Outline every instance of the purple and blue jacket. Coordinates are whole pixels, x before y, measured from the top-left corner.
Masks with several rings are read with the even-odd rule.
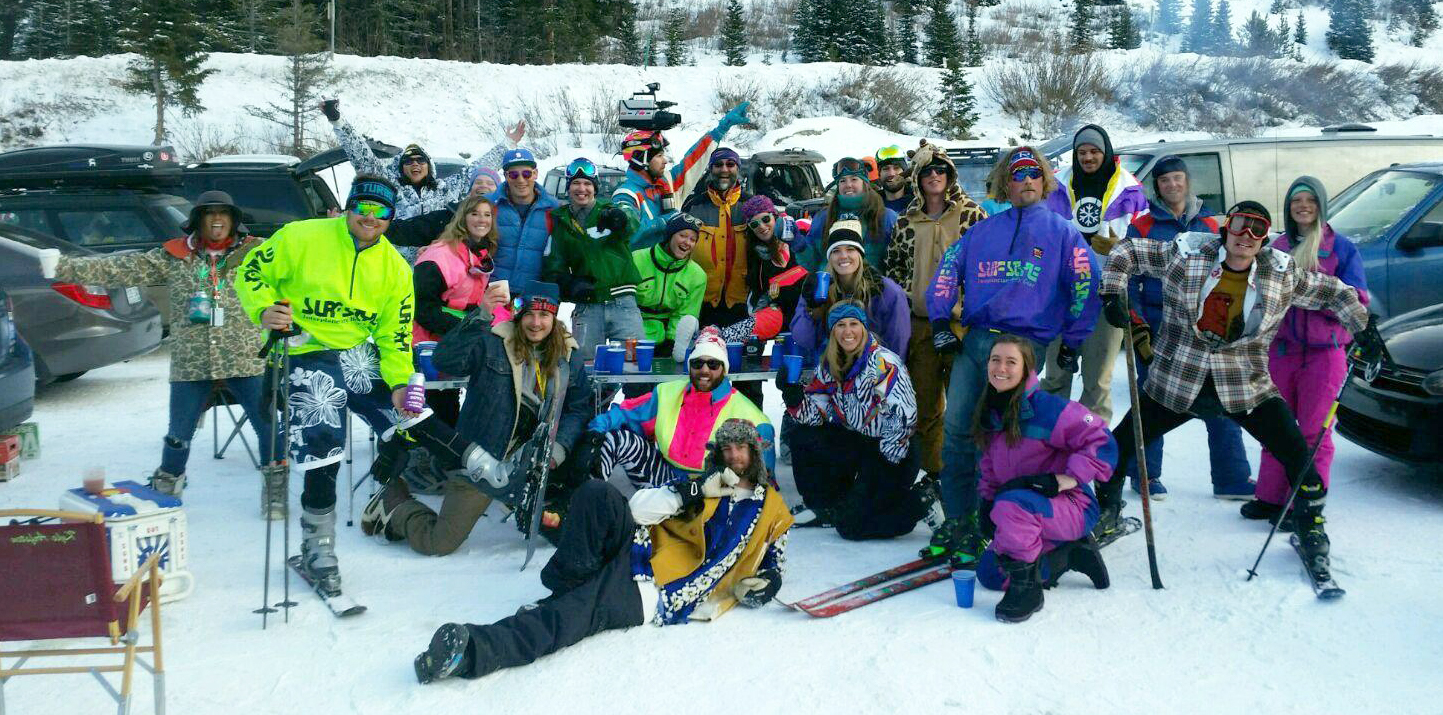
[[[1272,347],[1280,353],[1306,348],[1341,348],[1352,342],[1352,336],[1333,312],[1326,310],[1314,310],[1291,307],[1284,316]],[[1355,245],[1344,236],[1336,235],[1331,227],[1324,222],[1319,248],[1318,271],[1336,277],[1357,291],[1359,302],[1367,306],[1369,302],[1363,261]],[[1294,244],[1294,237],[1285,233],[1275,237],[1271,247],[1290,253]]]
[[[869,330],[880,340],[881,344],[905,361],[911,333],[910,302],[907,293],[897,284],[889,278],[881,277],[882,291],[870,300],[866,308]],[[797,345],[811,358],[818,357],[828,337],[824,323],[820,324],[811,315],[805,296],[798,298],[790,326],[792,336]]]
[[[1060,335],[1067,345],[1076,349],[1092,331],[1101,305],[1097,294],[1102,270],[1089,244],[1068,221],[1040,203],[1022,209],[1014,207],[976,223],[944,253],[927,295],[927,309],[930,320],[950,319],[954,305],[962,295],[962,325],[975,329],[993,329],[1023,336],[1046,345]]]

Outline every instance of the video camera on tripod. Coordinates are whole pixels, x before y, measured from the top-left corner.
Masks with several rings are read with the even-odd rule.
[[[680,124],[682,118],[677,112],[665,111],[677,104],[671,101],[657,100],[656,95],[659,90],[659,82],[653,82],[646,85],[646,90],[633,93],[630,99],[619,100],[619,125],[632,129],[662,131],[670,129]]]

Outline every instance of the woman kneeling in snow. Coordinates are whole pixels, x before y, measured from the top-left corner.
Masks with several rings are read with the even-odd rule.
[[[1116,444],[1103,421],[1080,404],[1039,390],[1035,356],[1029,340],[1002,334],[991,349],[987,366],[987,386],[974,414],[973,432],[981,452],[979,489],[981,529],[992,542],[977,564],[978,579],[986,588],[1007,590],[996,608],[996,617],[1003,622],[1023,622],[1043,607],[1042,587],[1055,584],[1058,576],[1070,569],[1086,574],[1099,590],[1109,585],[1108,574],[1090,532],[1100,513],[1090,482],[1110,479],[1116,460]]]

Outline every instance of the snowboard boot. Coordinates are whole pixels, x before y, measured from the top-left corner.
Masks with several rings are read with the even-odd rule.
[[[1099,518],[1091,533],[1094,538],[1100,540],[1109,535],[1121,527],[1123,518],[1121,514],[1122,509],[1126,506],[1126,502],[1119,499],[1110,504],[1101,504]]]
[[[468,673],[471,667],[469,630],[463,624],[449,623],[439,628],[433,636],[427,649],[416,657],[414,661],[415,674],[419,683],[424,684]]]
[[[798,528],[829,528],[834,526],[834,516],[832,510],[825,508],[813,508],[801,503],[792,508],[791,513],[794,520],[794,526]]]
[[[261,514],[263,519],[270,521],[279,521],[287,518],[289,493],[288,488],[289,464],[269,464],[261,468],[262,482],[261,505]]]
[[[1039,566],[1037,562],[1026,562],[998,554],[998,563],[1008,575],[1009,581],[1003,597],[996,607],[995,616],[999,621],[1009,623],[1019,623],[1027,620],[1034,614],[1042,609],[1044,600]]]
[[[1056,585],[1060,576],[1067,571],[1075,571],[1088,577],[1096,589],[1107,589],[1110,585],[1110,578],[1095,538],[1088,534],[1085,538],[1063,544],[1042,558],[1047,558],[1049,576],[1043,584],[1043,588],[1051,588]]]
[[[923,514],[922,521],[935,532],[939,529],[945,520],[945,515],[942,509],[940,498],[940,485],[939,476],[935,473],[927,472],[917,481],[913,487],[921,504]]]
[[[314,510],[304,507],[300,517],[302,532],[301,567],[319,591],[331,596],[341,594],[341,577],[334,549],[336,516],[334,505],[322,511]]]
[[[174,475],[157,468],[149,478],[148,483],[149,488],[164,494],[181,498],[186,481],[186,474]]]
[[[381,487],[369,500],[362,512],[360,527],[364,534],[369,535],[382,534],[389,541],[398,541],[403,538],[389,529],[389,524],[396,509],[402,504],[410,500],[411,496],[406,482],[401,479],[394,479]]]

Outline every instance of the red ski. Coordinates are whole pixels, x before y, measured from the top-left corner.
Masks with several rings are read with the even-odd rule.
[[[924,569],[937,563],[937,558],[924,558],[903,564],[836,587],[792,604],[783,604],[790,608],[805,610],[870,587],[878,585]]]
[[[878,587],[838,599],[817,601],[823,594],[790,606],[811,616],[821,618],[830,617],[948,578],[953,570],[950,565],[944,564],[902,574],[905,577]],[[841,590],[850,589],[858,581],[841,587]],[[888,573],[883,572],[863,581]],[[857,591],[867,587],[862,586],[851,590]],[[924,560],[925,564],[930,564],[932,560]]]

